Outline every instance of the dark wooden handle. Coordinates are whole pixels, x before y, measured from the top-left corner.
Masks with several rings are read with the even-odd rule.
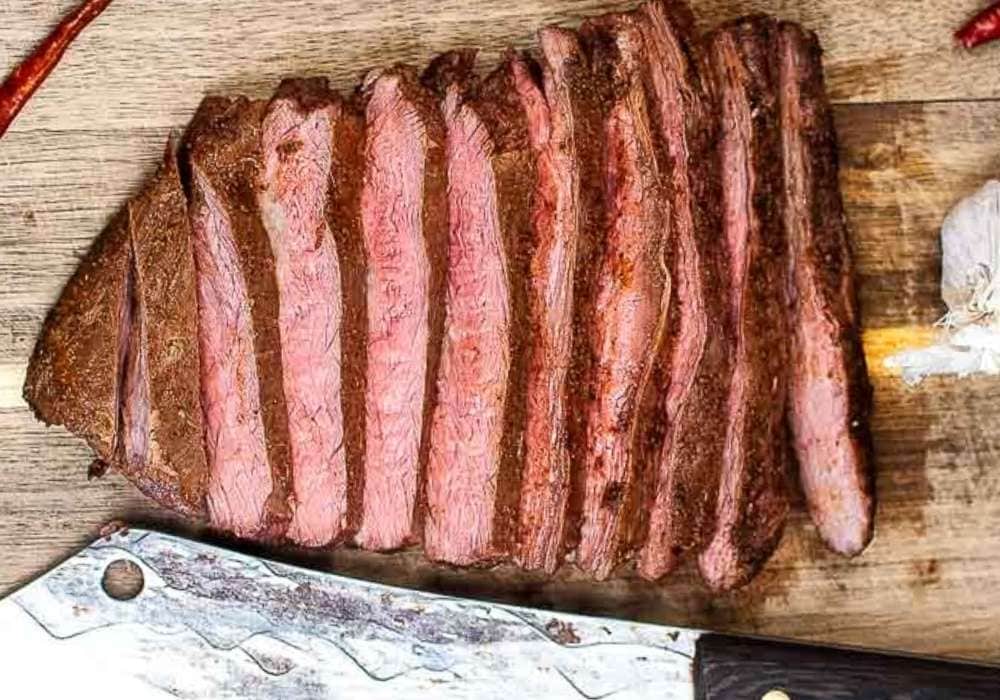
[[[1000,668],[853,650],[821,647],[708,634],[699,639],[695,664],[696,699],[702,700],[892,700],[1000,700]]]

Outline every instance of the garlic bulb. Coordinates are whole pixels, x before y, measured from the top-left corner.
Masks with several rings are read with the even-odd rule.
[[[904,351],[886,359],[887,367],[901,370],[904,381],[914,385],[929,375],[954,374],[962,377],[978,373],[1000,375],[1000,182],[991,179],[978,192],[960,202],[946,217],[941,230],[942,254],[942,271],[941,294],[949,312],[938,322],[944,330],[941,343],[927,348]]]
[[[941,228],[942,250],[942,297],[949,310],[943,322],[950,327],[966,325],[995,315],[1000,309],[1000,227],[1000,182],[991,179],[980,191],[959,203],[946,218]]]

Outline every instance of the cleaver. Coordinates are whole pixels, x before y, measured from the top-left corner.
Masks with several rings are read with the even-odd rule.
[[[462,599],[380,585],[265,560],[154,531],[123,529],[108,535],[0,603],[0,698],[283,698],[447,699],[518,700],[522,698],[736,700],[1000,700],[1000,668],[839,648],[824,648],[774,640],[735,637],[688,629],[581,616]]]

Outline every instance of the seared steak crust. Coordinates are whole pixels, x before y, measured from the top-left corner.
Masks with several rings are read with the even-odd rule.
[[[606,579],[631,553],[640,518],[642,486],[648,476],[656,442],[648,432],[660,389],[652,382],[654,366],[663,346],[672,282],[664,259],[670,213],[655,152],[650,112],[643,86],[644,51],[641,30],[632,15],[610,15],[587,22],[581,30],[591,49],[599,81],[612,90],[603,115],[605,227],[595,251],[595,272],[591,324],[585,328],[590,356],[589,400],[584,409],[586,442],[581,465],[583,470],[582,519],[576,558],[577,566],[599,579]]]
[[[430,430],[443,330],[448,218],[444,126],[435,95],[421,84],[413,68],[399,66],[369,75],[363,88],[366,135],[361,211],[367,270],[366,288],[370,335],[367,348],[366,449],[362,522],[355,542],[366,549],[391,550],[416,543],[422,537],[425,475],[430,445]]]
[[[722,154],[723,225],[729,253],[730,311],[736,334],[734,373],[727,410],[728,425],[714,535],[698,561],[706,582],[715,590],[727,590],[747,583],[770,556],[780,540],[788,509],[786,482],[787,441],[784,421],[789,337],[786,316],[786,245],[782,222],[782,168],[777,95],[776,22],[758,16],[728,24],[712,35],[711,56],[719,89],[723,125]]]
[[[279,299],[274,260],[257,202],[262,177],[261,124],[268,103],[240,99],[206,98],[186,134],[192,179],[192,218],[198,279],[201,362],[210,475],[207,503],[213,524],[242,536],[272,538],[283,536],[291,515],[291,468],[287,409],[284,395],[279,322]]]
[[[869,423],[872,395],[860,335],[860,318],[854,285],[848,230],[839,188],[837,147],[832,115],[825,93],[820,48],[816,36],[795,24],[781,23],[779,37],[781,113],[785,171],[785,218],[790,258],[788,286],[791,311],[792,344],[788,415],[801,483],[812,518],[825,542],[836,552],[851,556],[861,553],[873,537],[875,500]]]
[[[664,432],[655,470],[647,482],[646,509],[647,530],[638,560],[639,575],[654,580],[672,572],[686,552],[701,550],[712,533],[726,428],[725,413],[732,369],[733,337],[727,314],[725,248],[721,230],[721,204],[717,150],[721,124],[712,89],[712,81],[690,11],[679,2],[651,0],[635,13],[645,41],[647,90],[650,98],[660,169],[664,176],[671,217],[667,253],[673,286],[664,351],[653,378],[663,401],[654,420]]]
[[[49,425],[60,425],[85,439],[103,465],[111,464],[117,451],[121,381],[129,332],[131,289],[131,262],[127,211],[121,211],[96,240],[63,290],[56,304],[47,317],[28,366],[23,396],[39,419]]]
[[[166,506],[192,516],[204,516],[208,471],[205,451],[198,336],[196,283],[191,230],[187,210],[187,202],[180,180],[174,144],[169,143],[164,163],[144,191],[127,206],[133,265],[131,341],[128,348],[122,405],[121,451],[114,465],[147,495]]]

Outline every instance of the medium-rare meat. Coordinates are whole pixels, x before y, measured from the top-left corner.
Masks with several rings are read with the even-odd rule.
[[[45,322],[28,366],[23,395],[39,419],[50,425],[57,424],[84,438],[93,450],[102,470],[113,462],[118,446],[121,382],[129,335],[132,263],[127,210],[122,210],[97,239],[65,287]]]
[[[790,364],[788,416],[802,485],[811,515],[822,537],[833,550],[846,555],[860,554],[872,538],[875,503],[869,427],[871,392],[859,330],[859,315],[854,287],[847,226],[839,188],[836,140],[831,111],[825,94],[820,49],[816,36],[793,24],[781,24],[779,37],[781,114],[785,171],[785,223],[790,255],[789,295],[791,304],[792,351]]]
[[[279,303],[278,316],[284,396],[287,405],[294,506],[286,537],[305,546],[324,546],[341,538],[349,527],[349,472],[343,384],[343,367],[359,358],[342,351],[342,327],[345,317],[362,312],[363,308],[345,309],[343,276],[334,235],[326,218],[334,167],[334,143],[343,136],[342,122],[351,118],[341,100],[328,91],[325,80],[284,81],[269,105],[261,130],[263,163],[262,186],[257,197],[274,260]],[[360,159],[360,142],[355,147]]]
[[[431,559],[462,565],[488,564],[510,554],[516,531],[524,405],[525,326],[527,298],[527,247],[531,234],[530,212],[534,185],[535,161],[528,134],[527,119],[517,93],[510,58],[480,84],[466,77],[449,62],[452,82],[445,88],[442,109],[445,123],[449,214],[448,257],[445,329],[438,380],[437,404],[433,414],[427,478],[427,514],[424,533],[425,550]],[[440,86],[432,66],[429,82]]]
[[[578,402],[572,400],[575,384],[569,380],[573,361],[575,276],[588,277],[579,262],[589,250],[580,240],[588,223],[582,215],[581,178],[595,163],[581,163],[595,143],[587,128],[596,122],[597,109],[587,91],[589,66],[574,33],[550,27],[539,34],[542,51],[541,88],[536,77],[537,67],[523,59],[513,58],[514,84],[526,116],[530,141],[538,162],[532,216],[533,233],[529,277],[527,334],[529,338],[525,395],[524,459],[519,514],[517,563],[524,568],[554,573],[566,555],[567,517],[572,485],[568,423]]]
[[[370,328],[367,357],[365,489],[363,499],[363,515],[356,542],[368,550],[391,550],[417,542],[421,533],[423,489],[429,445],[430,416],[433,406],[444,319],[444,294],[448,218],[443,121],[434,94],[421,85],[414,69],[398,67],[370,75],[363,89],[367,135],[361,203],[364,248],[367,258],[367,306]]]
[[[261,151],[261,124],[267,103],[244,99],[207,98],[198,110],[186,136],[192,180],[191,211],[198,286],[199,338],[206,437],[210,473],[207,500],[211,523],[240,536],[272,538],[283,535],[290,516],[291,481],[288,418],[283,389],[279,323],[279,301],[273,256],[256,200],[264,167]]]
[[[643,88],[643,68],[646,58],[639,25],[631,15],[610,15],[587,22],[580,30],[590,45],[599,82],[611,87],[604,111],[604,165],[605,228],[594,261],[593,315],[584,329],[592,359],[588,381],[589,399],[584,407],[586,441],[580,462],[584,472],[582,521],[576,555],[577,566],[599,579],[606,579],[630,552],[637,531],[642,483],[652,462],[653,442],[646,433],[661,389],[651,381],[653,366],[663,344],[671,284],[664,257],[670,214],[653,141],[651,116]]]
[[[318,79],[284,81],[270,101],[210,97],[200,106],[181,149],[99,239],[46,322],[29,370],[24,394],[40,416],[84,436],[97,451],[96,472],[113,465],[157,501],[240,536],[322,547],[350,541],[367,550],[392,551],[420,543],[435,562],[487,567],[508,560],[551,576],[568,559],[592,579],[605,580],[626,563],[649,581],[662,578],[695,553],[708,585],[722,591],[747,583],[777,546],[788,514],[786,468],[795,450],[812,515],[830,547],[854,555],[871,539],[873,501],[868,423],[871,397],[860,342],[846,227],[837,187],[835,140],[815,36],[762,16],[731,22],[703,42],[685,0],[645,0],[637,9],[587,20],[580,29],[542,29],[538,56],[508,51],[496,71],[478,73],[476,49],[450,50],[422,72],[400,65],[370,71],[347,100]]]
[[[550,294],[541,304],[553,304],[550,327],[556,341],[570,344],[564,391],[557,381],[547,388],[539,386],[548,379],[558,380],[560,361],[566,351],[554,343],[548,363],[535,368],[536,358],[549,351],[535,328],[529,372],[528,421],[525,437],[526,460],[520,511],[520,562],[526,567],[554,569],[567,551],[573,550],[578,542],[583,514],[586,471],[581,467],[589,446],[585,408],[589,399],[592,359],[589,336],[583,329],[590,328],[593,320],[597,241],[603,239],[605,224],[603,107],[609,91],[605,78],[596,74],[590,57],[576,32],[565,28],[547,27],[538,32],[543,61],[544,88],[552,125],[551,139],[552,163],[539,162],[538,205],[542,212],[547,196],[542,190],[549,172],[553,174],[561,191],[553,203],[552,221],[563,231],[565,246],[576,248],[572,258],[561,259],[563,249],[537,231],[531,276],[539,272],[554,285],[541,291],[542,280],[532,280],[534,310],[542,293]],[[563,401],[568,454],[563,464],[559,452],[546,453],[546,404],[553,406],[551,446],[560,448],[558,402]],[[562,275],[570,276],[570,289],[558,294],[571,294],[571,300],[555,293]],[[564,512],[564,521],[548,519]],[[566,307],[568,303],[571,323],[567,328]],[[545,223],[540,214],[536,222]],[[543,374],[551,366],[551,375]]]
[[[721,205],[717,151],[720,124],[691,11],[681,2],[651,0],[637,11],[648,58],[646,79],[656,139],[663,145],[657,149],[671,213],[667,250],[673,288],[663,356],[653,383],[666,390],[655,420],[663,434],[661,451],[644,512],[649,523],[637,564],[640,575],[653,581],[671,572],[686,552],[700,549],[712,533],[726,428],[725,405],[729,390],[733,341],[726,310],[724,243],[721,234]]]
[[[788,353],[785,280],[787,271],[781,200],[783,181],[776,82],[776,23],[768,18],[757,17],[726,25],[712,36],[711,57],[717,81],[722,119],[722,163],[723,227],[728,249],[730,310],[736,336],[734,373],[726,412],[728,425],[714,535],[698,561],[703,578],[714,590],[727,590],[747,583],[775,549],[782,533],[788,509],[785,479],[787,449],[784,418]]]
[[[189,515],[203,516],[208,475],[201,401],[196,286],[192,239],[185,195],[181,185],[173,143],[169,143],[163,166],[142,192],[127,208],[133,261],[130,337],[121,403],[121,450],[114,464],[147,495],[163,505]]]

